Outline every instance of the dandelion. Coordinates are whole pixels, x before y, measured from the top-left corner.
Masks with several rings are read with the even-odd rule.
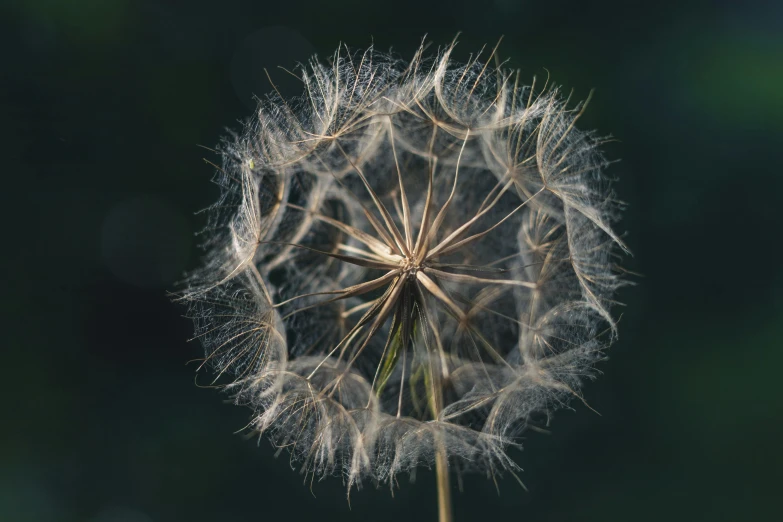
[[[182,299],[188,302],[209,363],[238,402],[254,409],[250,427],[286,450],[312,475],[342,474],[349,490],[365,481],[394,485],[396,474],[435,465],[442,522],[450,519],[448,471],[481,471],[491,477],[520,469],[506,454],[521,432],[575,396],[617,331],[609,309],[620,280],[612,257],[623,244],[611,228],[619,207],[601,170],[608,164],[598,151],[599,139],[574,127],[586,104],[570,107],[555,88],[522,85],[518,74],[488,65],[496,52],[458,64],[451,60],[454,43],[427,59],[422,46],[409,63],[370,49],[360,54],[338,49],[327,65],[314,59],[300,72],[305,95],[291,101],[270,94],[241,134],[224,143],[216,180],[222,196],[209,210],[207,263],[190,278]]]

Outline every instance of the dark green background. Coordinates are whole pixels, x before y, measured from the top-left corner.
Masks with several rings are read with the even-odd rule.
[[[435,520],[434,476],[422,469],[414,485],[402,480],[392,499],[387,488],[353,492],[350,509],[339,477],[314,484],[312,494],[284,455],[275,460],[272,447],[233,434],[246,423],[249,411],[223,403],[226,396],[194,386],[194,366],[184,363],[201,355],[183,311],[164,295],[183,271],[198,266],[199,253],[193,233],[205,223],[195,212],[216,199],[206,149],[252,110],[251,94],[270,90],[261,72],[267,66],[288,94],[296,87],[276,65],[291,67],[314,51],[326,58],[341,41],[359,48],[371,43],[409,58],[426,32],[435,45],[447,44],[461,30],[458,60],[505,35],[499,52],[527,78],[547,75],[582,99],[594,88],[595,94],[581,125],[618,138],[606,151],[619,162],[609,170],[629,207],[621,226],[634,253],[624,265],[644,275],[622,293],[620,340],[600,368],[604,374],[586,387],[586,399],[602,416],[579,404],[556,415],[550,436],[531,432],[517,455],[527,493],[510,477],[500,482],[500,496],[484,477],[469,476],[455,499],[455,521],[610,521],[781,520],[783,309],[781,260],[783,119],[783,11],[780,2],[613,2],[487,0],[282,2],[248,1],[36,0],[0,7],[0,126],[3,228],[2,325],[2,428],[0,432],[0,520],[114,522],[316,520]]]

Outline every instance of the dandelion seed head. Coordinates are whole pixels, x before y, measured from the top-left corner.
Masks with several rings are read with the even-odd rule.
[[[519,74],[491,65],[494,52],[461,65],[451,60],[452,44],[428,59],[421,48],[409,63],[371,49],[357,54],[340,48],[326,64],[315,59],[300,71],[304,95],[291,101],[271,93],[241,132],[222,143],[222,165],[215,176],[222,195],[208,211],[206,264],[190,277],[182,299],[189,303],[207,363],[240,403],[253,408],[252,427],[299,460],[305,473],[343,475],[349,484],[393,482],[396,474],[432,464],[439,450],[457,470],[477,470],[492,475],[518,468],[506,451],[539,414],[547,415],[579,395],[580,387],[617,333],[610,311],[613,295],[622,282],[613,264],[616,252],[625,248],[611,228],[620,208],[602,171],[608,163],[598,150],[599,138],[574,126],[585,104],[570,105],[554,87],[521,84]]]

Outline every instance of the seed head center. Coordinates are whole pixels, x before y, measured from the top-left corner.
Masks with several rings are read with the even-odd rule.
[[[415,278],[418,271],[421,267],[420,263],[416,262],[415,258],[408,257],[406,256],[402,261],[402,269],[405,274],[410,278]]]

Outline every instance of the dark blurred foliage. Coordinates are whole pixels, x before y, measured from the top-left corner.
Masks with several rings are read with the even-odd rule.
[[[465,476],[463,493],[455,495],[456,521],[489,520],[565,521],[780,520],[783,400],[779,385],[783,363],[783,272],[781,268],[783,117],[783,3],[713,1],[612,2],[483,0],[238,2],[114,0],[38,0],[0,6],[2,183],[0,203],[4,216],[2,426],[0,433],[0,521],[118,522],[300,520],[435,520],[434,475],[421,469],[414,484],[402,480],[392,497],[387,487],[352,492],[350,506],[339,477],[309,485],[264,439],[258,444],[233,433],[246,424],[249,411],[226,404],[227,396],[195,386],[192,360],[201,354],[184,313],[165,293],[199,258],[197,231],[205,222],[196,212],[216,199],[208,148],[251,113],[253,97],[269,91],[264,66],[288,95],[298,86],[277,64],[290,68],[313,53],[327,58],[340,42],[359,48],[371,43],[409,58],[425,33],[436,46],[450,42],[461,30],[458,60],[505,35],[499,52],[528,79],[534,75],[574,89],[575,99],[596,92],[581,125],[618,138],[607,148],[620,197],[630,204],[621,225],[634,254],[624,266],[641,274],[622,295],[621,338],[600,368],[605,374],[586,387],[586,399],[601,417],[579,403],[556,415],[549,434],[529,433],[517,458],[528,493],[509,476],[496,485],[483,477]]]

